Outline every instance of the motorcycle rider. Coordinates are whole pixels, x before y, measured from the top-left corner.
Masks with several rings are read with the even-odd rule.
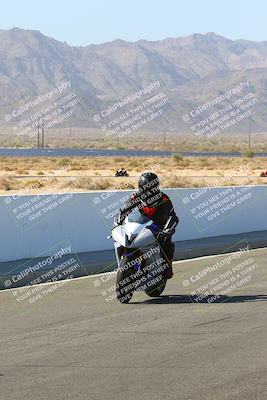
[[[174,251],[174,245],[171,239],[179,222],[179,220],[175,212],[170,198],[160,190],[160,184],[158,176],[151,172],[145,172],[140,177],[138,183],[139,190],[130,197],[120,209],[114,221],[114,226],[121,225],[125,219],[135,207],[138,207],[139,211],[151,219],[160,229],[156,236],[156,238],[160,246],[165,259],[166,259],[168,267],[164,272],[166,279],[172,278],[173,274],[172,267],[172,263]]]

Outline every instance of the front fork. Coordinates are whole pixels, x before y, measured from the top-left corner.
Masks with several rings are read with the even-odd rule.
[[[130,260],[128,261],[133,261],[141,256],[141,252],[138,250],[134,250],[128,249],[124,247],[119,245],[117,247],[115,244],[115,251],[117,263],[117,264],[119,268],[121,258],[124,257],[126,257]],[[142,263],[137,260],[133,265],[136,271],[140,271],[141,267],[142,267]]]

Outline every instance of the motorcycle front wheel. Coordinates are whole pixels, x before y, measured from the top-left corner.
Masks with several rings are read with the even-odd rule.
[[[133,295],[135,287],[134,288],[134,283],[132,278],[133,270],[132,268],[127,266],[127,262],[130,260],[126,257],[125,257],[121,259],[119,267],[117,272],[116,287],[116,295],[118,300],[122,303],[127,304],[131,299]]]
[[[165,278],[157,287],[153,288],[148,288],[145,290],[146,294],[150,297],[160,297],[164,290],[166,286],[167,281]]]

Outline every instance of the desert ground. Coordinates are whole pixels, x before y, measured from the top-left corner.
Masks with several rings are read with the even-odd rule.
[[[260,178],[260,172],[267,170],[267,158],[228,158],[222,157],[208,158],[182,157],[179,153],[169,157],[139,158],[119,157],[71,158],[0,158],[0,195],[11,193],[18,194],[43,193],[77,191],[118,189],[119,190],[137,188],[137,178],[144,171],[151,170],[158,174],[163,188],[211,186],[250,185],[267,183],[267,178]],[[123,167],[127,169],[130,177],[120,178],[114,178],[116,170]]]

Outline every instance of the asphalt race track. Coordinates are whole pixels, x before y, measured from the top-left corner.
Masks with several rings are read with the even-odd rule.
[[[107,301],[105,297],[114,282],[110,275],[77,279],[58,286],[46,284],[46,291],[50,286],[51,292],[40,292],[41,288],[35,287],[36,302],[30,303],[26,295],[27,291],[8,290],[0,292],[1,348],[0,369],[0,398],[4,400],[48,400],[52,399],[93,400],[97,399],[122,400],[128,399],[161,400],[171,399],[176,400],[264,400],[267,390],[267,346],[266,342],[267,324],[267,269],[266,265],[267,249],[261,249],[242,254],[238,260],[229,259],[228,255],[205,258],[175,263],[175,276],[168,284],[163,296],[154,300],[141,293],[137,294],[129,305],[122,305],[115,301]],[[227,289],[227,295],[215,297]],[[212,288],[212,294],[207,294],[207,288]]]

